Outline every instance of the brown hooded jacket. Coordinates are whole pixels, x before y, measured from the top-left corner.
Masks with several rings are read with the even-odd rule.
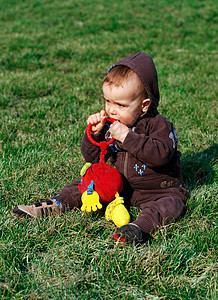
[[[147,112],[141,115],[135,124],[128,133],[123,143],[116,141],[112,146],[108,147],[108,157],[122,175],[125,176],[134,190],[138,190],[142,192],[147,190],[162,189],[174,187],[178,187],[182,184],[180,160],[181,153],[177,150],[178,138],[175,129],[170,121],[165,117],[159,114],[157,108],[159,101],[159,94],[157,74],[155,66],[151,57],[147,54],[142,52],[138,52],[127,57],[114,64],[109,70],[114,67],[120,65],[128,66],[137,74],[143,84],[151,103]],[[81,150],[86,161],[96,164],[99,160],[100,149],[89,142],[85,132],[82,141]],[[107,123],[101,135],[93,137],[98,141],[105,140],[105,133],[108,128]]]

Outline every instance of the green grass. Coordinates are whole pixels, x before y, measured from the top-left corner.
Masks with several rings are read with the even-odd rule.
[[[0,45],[1,49],[0,66],[0,156],[1,189],[0,248],[0,294],[3,299],[216,299],[217,271],[217,162],[216,117],[217,25],[216,2],[211,0],[158,1],[98,0],[66,0],[10,1],[0,0]],[[118,245],[110,238],[115,229],[114,225],[106,221],[102,215],[97,213],[87,215],[77,210],[56,218],[45,219],[40,221],[15,218],[10,212],[15,204],[25,204],[53,195],[77,177],[84,162],[80,150],[80,142],[89,114],[99,110],[102,106],[101,82],[108,67],[119,59],[138,51],[144,51],[152,55],[158,71],[161,96],[159,111],[174,122],[180,139],[179,150],[183,153],[182,160],[184,180],[191,192],[187,213],[182,219],[157,231],[151,243],[140,246]],[[134,218],[139,211],[132,207],[131,212]]]

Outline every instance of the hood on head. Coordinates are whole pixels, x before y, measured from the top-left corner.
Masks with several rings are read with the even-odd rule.
[[[123,65],[128,67],[132,69],[138,76],[140,79],[151,101],[151,103],[149,107],[149,111],[156,111],[159,101],[159,94],[158,81],[156,69],[153,61],[150,55],[147,54],[142,52],[139,52],[134,54],[127,56],[129,57],[124,58],[113,65],[111,68],[119,65]]]

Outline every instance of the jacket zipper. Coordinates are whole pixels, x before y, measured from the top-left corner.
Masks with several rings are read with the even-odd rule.
[[[127,169],[128,157],[128,152],[125,152],[124,165],[124,175],[127,179],[127,173],[128,167]]]

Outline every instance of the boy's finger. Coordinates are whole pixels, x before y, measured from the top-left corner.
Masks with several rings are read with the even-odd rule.
[[[89,123],[91,123],[93,125],[97,124],[99,121],[98,122],[98,117],[96,115],[95,113],[95,115],[91,115],[88,119]]]
[[[102,117],[101,120],[101,124],[103,127],[106,122],[106,117]]]
[[[100,121],[102,125],[103,127],[106,121],[106,117],[105,112],[104,110],[101,110],[100,115],[101,121]]]
[[[92,125],[93,121],[93,115],[89,116],[87,120],[87,124],[91,123]]]
[[[101,117],[105,117],[106,115],[104,110],[100,110],[102,111],[100,113]]]
[[[88,125],[89,123],[93,124],[96,124],[100,122],[101,118],[100,113],[95,113],[97,114],[90,115],[87,120]]]
[[[115,127],[119,126],[119,123],[120,122],[116,121],[110,125],[110,129],[117,128]]]
[[[97,124],[101,122],[101,117],[100,113],[97,113],[95,116],[95,121],[96,123],[94,124]]]

